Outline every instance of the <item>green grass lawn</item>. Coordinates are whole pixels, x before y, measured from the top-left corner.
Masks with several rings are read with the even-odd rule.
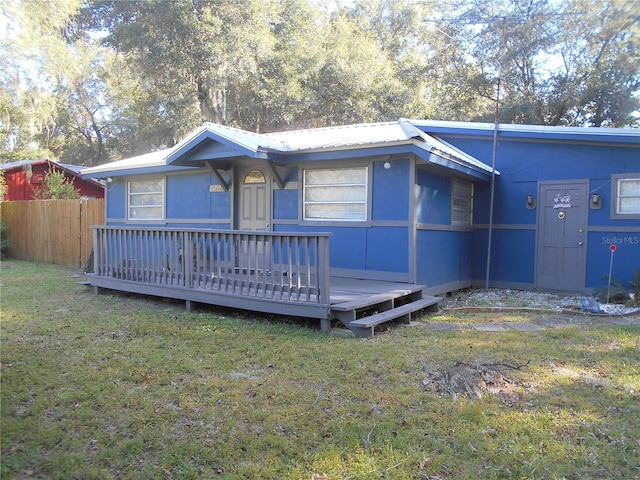
[[[123,294],[96,295],[79,285],[75,270],[57,266],[3,260],[1,274],[1,442],[3,479],[329,479],[628,479],[640,477],[640,327],[587,325],[533,332],[432,331],[422,326],[399,325],[369,341],[325,334],[301,322],[237,315],[211,309],[186,313],[181,304]],[[502,371],[509,378],[508,395],[485,393],[479,400],[430,388],[429,372],[445,370],[457,362],[522,366]],[[473,315],[459,314],[456,322],[475,322]]]

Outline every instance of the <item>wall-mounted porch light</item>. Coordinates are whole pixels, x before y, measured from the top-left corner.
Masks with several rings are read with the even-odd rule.
[[[598,193],[594,193],[591,197],[590,202],[590,208],[595,210],[596,209],[600,209],[602,206],[602,198]]]
[[[532,194],[528,194],[526,198],[526,208],[530,210],[535,209],[536,205],[536,203],[535,199]]]

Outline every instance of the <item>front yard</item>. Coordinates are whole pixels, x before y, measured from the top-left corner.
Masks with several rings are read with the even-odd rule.
[[[186,313],[182,304],[117,293],[96,296],[76,283],[83,278],[70,268],[3,260],[1,274],[1,421],[2,479],[94,479],[426,479],[499,478],[512,479],[624,479],[640,477],[640,326],[590,322],[532,332],[513,331],[489,332],[470,329],[436,331],[427,327],[440,316],[423,318],[413,326],[398,325],[370,340],[324,334],[300,320],[255,317],[213,308]],[[493,313],[455,313],[455,322],[463,324],[491,321]],[[472,373],[480,374],[480,388],[456,388]],[[517,316],[527,322],[527,312]]]

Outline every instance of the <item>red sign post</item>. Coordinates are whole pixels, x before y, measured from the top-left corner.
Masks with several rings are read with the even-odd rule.
[[[607,301],[607,305],[609,303],[610,297],[610,293],[611,277],[612,273],[613,255],[617,248],[616,245],[613,244],[609,246],[610,253],[611,251],[610,265],[608,279]]]

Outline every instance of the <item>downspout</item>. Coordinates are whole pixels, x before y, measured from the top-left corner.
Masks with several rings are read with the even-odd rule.
[[[494,207],[495,185],[496,160],[497,152],[497,143],[499,120],[500,85],[500,77],[498,77],[497,84],[497,88],[494,125],[493,139],[492,164],[490,198],[488,232],[487,260],[486,267],[485,290],[489,290],[490,269],[492,242],[493,219]]]

